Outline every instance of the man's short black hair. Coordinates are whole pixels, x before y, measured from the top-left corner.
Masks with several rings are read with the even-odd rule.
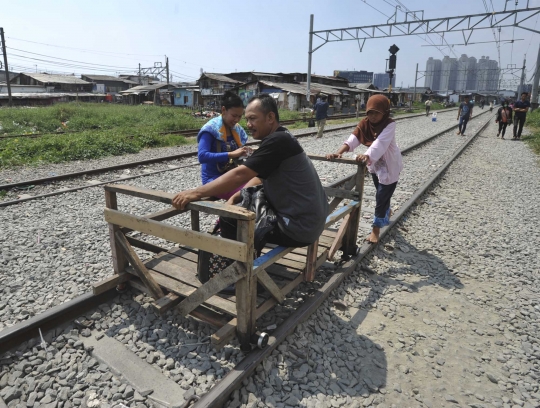
[[[259,100],[261,109],[265,115],[271,112],[275,113],[276,121],[279,122],[279,114],[276,102],[272,96],[266,93],[261,93],[261,94],[254,96],[249,99],[248,104],[257,100]]]
[[[470,95],[466,95],[465,94],[464,99],[470,99],[471,98]]]
[[[528,92],[525,91],[520,94],[523,95],[525,94],[528,95]]]
[[[326,101],[327,100],[327,96],[323,95],[321,98],[322,101]]]

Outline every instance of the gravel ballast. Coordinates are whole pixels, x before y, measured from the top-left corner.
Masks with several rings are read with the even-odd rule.
[[[8,248],[8,257],[0,259],[2,267],[9,265],[10,274],[4,293],[0,313],[3,325],[7,326],[89,290],[91,283],[110,275],[108,234],[102,217],[103,199],[102,188],[91,189],[7,208],[0,213],[1,218],[10,213],[8,229],[3,231],[5,238],[0,245]],[[191,319],[185,319],[171,313],[162,318],[156,317],[150,305],[150,298],[134,292],[126,292],[110,304],[104,305],[87,317],[95,321],[94,329],[123,343],[140,357],[160,368],[165,375],[173,379],[189,393],[202,394],[244,357],[234,343],[218,353],[207,345],[210,328]],[[401,191],[396,192],[396,205],[407,198],[409,193],[464,140],[450,133],[406,156]],[[169,172],[164,176],[151,176],[137,179],[129,184],[169,191],[176,191],[191,187],[200,181],[198,167]],[[449,126],[456,122],[453,112],[451,123],[433,123],[427,118],[413,119],[398,123],[399,144],[403,147]],[[307,152],[321,154],[335,150],[348,134],[340,133],[319,139],[300,139]],[[277,307],[275,316],[261,322],[266,325],[279,324],[298,304],[297,298],[304,296],[312,287],[304,285],[281,306]],[[163,207],[156,203],[120,196],[119,209],[140,214],[155,211]],[[351,172],[350,166],[328,167],[328,163],[316,163],[319,173],[327,183]],[[258,396],[255,404],[264,404],[257,390],[258,383],[252,379],[235,397],[238,402]],[[15,360],[1,369],[11,374],[23,356],[9,357]],[[486,120],[486,116],[472,120],[470,134]],[[122,401],[131,406],[141,403],[150,404],[148,400],[135,401],[129,397]],[[113,404],[111,395],[97,392],[102,402]],[[189,225],[186,217],[173,220],[176,225]],[[289,393],[285,384],[281,389],[290,396],[295,395],[293,385]],[[102,382],[111,388],[116,379],[111,378]],[[368,206],[364,206],[366,223],[371,216]],[[203,227],[209,227],[214,219],[203,219]],[[55,334],[49,341],[62,344],[65,339],[58,340]],[[332,272],[332,267],[321,270],[321,276]],[[72,352],[67,349],[60,348],[60,356]],[[36,347],[27,358],[32,358],[40,350]],[[373,188],[367,183],[367,197]],[[307,369],[302,364],[295,368]],[[71,229],[61,227],[69,224]],[[26,349],[20,353],[31,352]]]

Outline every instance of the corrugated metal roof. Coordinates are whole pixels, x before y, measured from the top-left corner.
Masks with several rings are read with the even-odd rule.
[[[365,89],[372,89],[369,87],[376,88],[373,84],[374,83],[349,83],[350,88],[351,87]]]
[[[141,85],[130,88],[131,89],[120,91],[119,93],[123,95],[136,94],[148,93],[149,92],[157,90],[155,89],[160,89],[164,87],[168,87],[166,83],[157,83],[159,84]]]
[[[74,76],[62,75],[47,74],[35,73],[28,73],[26,72],[19,75],[25,75],[34,79],[37,81],[45,83],[55,83],[72,84],[91,85],[91,83],[81,79]]]
[[[201,79],[204,76],[208,77],[207,78],[223,82],[228,82],[237,84],[242,83],[242,81],[238,81],[230,78],[222,74],[212,73],[206,73],[206,72],[201,75]]]
[[[271,88],[281,89],[282,90],[288,92],[296,93],[297,94],[306,95],[306,87],[299,84],[289,83],[276,83],[269,81],[260,80],[258,82],[263,84]]]
[[[100,75],[86,74],[82,74],[81,77],[86,77],[93,81],[110,81],[125,82],[125,79],[117,77],[106,75]]]
[[[105,97],[107,94],[84,92],[78,92],[80,93],[70,92],[66,93],[60,92],[53,93],[12,93],[12,97],[18,99],[40,99],[57,98],[61,98],[66,96],[75,97],[86,97],[90,96],[95,97]],[[9,95],[6,93],[0,93],[0,99],[8,99]]]

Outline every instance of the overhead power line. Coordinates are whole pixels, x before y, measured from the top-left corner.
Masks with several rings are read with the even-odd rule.
[[[139,56],[160,57],[164,56],[161,54],[140,54],[132,53],[112,52],[100,50],[101,51],[86,49],[82,48],[59,45],[45,43],[33,41],[17,38],[11,37],[7,37],[12,40],[13,40],[42,45],[53,47],[60,48],[75,50],[99,54],[112,54],[116,55],[120,54],[122,55]]]
[[[140,58],[134,58],[136,57],[163,57],[163,54],[146,54],[130,53],[114,52],[99,50],[94,50],[76,47],[72,47],[63,45],[51,44],[28,40],[12,37],[7,37],[12,40],[41,45],[58,48],[71,50],[85,53],[89,53],[98,55],[109,56],[116,58],[135,60],[140,61]],[[182,59],[173,57],[169,57],[169,59],[200,67],[205,68],[217,69],[215,67],[211,67],[205,63],[206,64],[202,64],[188,61]],[[122,57],[124,56],[130,56],[128,57]],[[149,60],[148,58],[144,59]]]
[[[9,49],[18,51],[23,52],[29,54],[45,57],[59,60],[64,61],[82,64],[91,66],[95,66],[111,68],[120,69],[134,69],[131,67],[125,67],[115,66],[103,64],[88,63],[88,62],[74,60],[61,58],[43,54],[36,53],[24,50],[11,47],[6,47]],[[15,55],[17,54],[12,54]]]

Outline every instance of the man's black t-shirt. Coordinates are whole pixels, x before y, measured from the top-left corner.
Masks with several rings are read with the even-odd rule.
[[[524,109],[529,109],[530,107],[530,102],[526,100],[527,101],[522,101],[520,100],[514,103],[514,110],[515,108]],[[516,119],[517,118],[525,118],[527,114],[527,112],[514,111]]]
[[[244,163],[244,165],[257,173],[260,178],[265,179],[274,171],[278,168],[283,161],[304,151],[296,139],[283,127],[279,127],[275,132],[263,139],[259,147]]]
[[[279,227],[284,234],[300,243],[310,244],[314,242],[323,231],[328,211],[328,200],[315,168],[298,142],[285,128],[281,127],[263,139],[259,148],[243,164],[254,171],[263,181],[265,195],[268,201],[277,214]]]

